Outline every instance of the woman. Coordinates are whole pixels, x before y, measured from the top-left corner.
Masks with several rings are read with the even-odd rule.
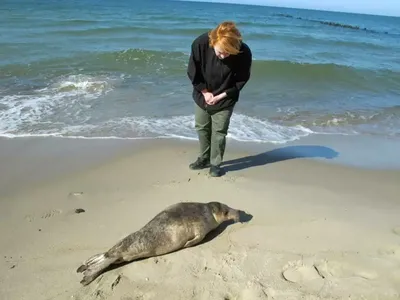
[[[190,164],[190,169],[195,170],[210,167],[210,175],[215,177],[223,175],[220,167],[225,152],[226,138],[234,106],[239,99],[240,92],[249,79],[252,61],[252,53],[247,44],[242,41],[242,37],[234,22],[225,21],[221,23],[214,29],[199,36],[192,42],[191,51],[187,72],[189,78],[193,86],[193,91],[192,95],[195,103],[195,128],[198,134],[200,146],[200,152],[196,161]]]

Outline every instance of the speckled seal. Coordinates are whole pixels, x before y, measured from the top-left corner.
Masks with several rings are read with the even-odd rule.
[[[240,222],[240,211],[232,208],[223,203],[217,202],[200,203],[198,202],[181,202],[168,207],[159,213],[151,220],[139,230],[127,236],[116,244],[106,252],[94,255],[84,262],[77,270],[78,273],[83,273],[83,279],[79,282],[83,285],[88,285],[102,273],[111,265],[127,262],[143,258],[147,258],[165,254],[196,245],[202,241],[208,233],[212,231],[225,221],[229,221]]]

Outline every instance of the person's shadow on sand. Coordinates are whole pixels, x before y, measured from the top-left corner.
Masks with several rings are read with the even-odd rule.
[[[329,147],[314,145],[301,145],[297,146],[290,146],[279,148],[259,154],[236,159],[226,161],[222,163],[224,173],[228,172],[237,171],[253,167],[266,165],[266,164],[278,162],[290,159],[303,158],[319,158],[332,159],[338,156],[340,154]]]

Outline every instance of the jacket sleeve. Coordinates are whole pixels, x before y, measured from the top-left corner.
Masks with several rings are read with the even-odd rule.
[[[239,93],[250,79],[252,62],[252,54],[250,48],[246,47],[244,51],[241,53],[241,57],[239,61],[238,60],[238,65],[235,74],[236,83],[235,86],[226,90],[228,97],[238,97]]]
[[[187,71],[187,74],[194,88],[200,92],[206,89],[206,84],[202,74],[201,65],[200,52],[199,47],[196,42],[192,43],[190,56],[189,59]]]

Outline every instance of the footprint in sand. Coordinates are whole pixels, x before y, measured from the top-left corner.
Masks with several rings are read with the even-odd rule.
[[[35,220],[33,219],[35,219],[33,215],[27,215],[23,218],[28,222],[31,222]]]
[[[46,219],[51,218],[62,213],[62,211],[58,209],[53,209],[55,210],[51,210],[46,212],[41,215],[42,220],[43,219]]]
[[[165,183],[155,182],[157,183],[152,184],[153,187],[158,188],[177,188],[181,182],[177,180],[172,180],[172,181]],[[188,181],[190,181],[189,179]]]
[[[247,179],[245,177],[241,176],[227,176],[225,179],[225,181],[235,183],[243,183],[247,182]]]
[[[53,217],[62,213],[62,210],[57,209],[53,209],[45,212],[40,215],[40,218],[43,219],[48,219]],[[25,215],[25,220],[29,222],[33,222],[36,218],[36,216],[34,215],[27,215],[26,217]]]
[[[344,278],[357,277],[362,278],[368,280],[372,280],[377,279],[378,275],[375,270],[370,269],[361,263],[360,265],[355,261],[351,263],[344,261],[330,261],[322,260],[324,261],[315,262],[314,266],[320,276],[324,278],[334,277],[337,278]]]
[[[301,261],[296,262],[292,262],[287,265],[284,269],[282,273],[284,279],[292,283],[297,283],[301,284],[313,281],[315,281],[318,283],[323,284],[324,275],[322,277],[314,265],[303,265]]]
[[[300,285],[310,290],[319,291],[323,288],[327,280],[340,279],[361,278],[365,280],[373,280],[378,278],[377,272],[372,269],[367,268],[364,263],[359,263],[356,261],[351,262],[343,261],[335,261],[321,260],[305,264],[301,261],[288,263],[284,268],[282,274],[285,280],[292,283]]]
[[[232,183],[238,183],[246,181],[244,180],[246,179],[242,176],[237,176],[225,175],[221,177],[213,177],[209,174],[207,172],[206,176],[210,179],[215,179],[217,180],[223,178],[221,179],[225,182]]]

